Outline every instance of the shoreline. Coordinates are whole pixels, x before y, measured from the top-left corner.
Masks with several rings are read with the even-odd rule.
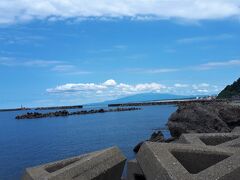
[[[240,105],[239,101],[232,100],[216,100],[206,101],[200,100],[202,101],[188,101],[182,102],[177,104],[179,108],[175,112],[170,115],[166,124],[166,128],[170,134],[170,138],[164,137],[162,129],[155,129],[149,139],[140,141],[134,148],[133,150],[136,154],[141,146],[145,141],[156,142],[163,142],[168,143],[174,141],[178,141],[178,140],[182,134],[195,133],[228,133],[232,131],[236,127],[240,127],[239,117],[240,119]]]

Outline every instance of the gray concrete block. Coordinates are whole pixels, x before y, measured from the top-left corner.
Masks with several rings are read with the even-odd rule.
[[[214,146],[199,146],[188,144],[173,144],[159,143],[147,142],[142,145],[137,155],[137,160],[147,180],[217,180],[239,180],[240,176],[240,152],[233,148],[222,148]]]
[[[234,148],[240,147],[240,134],[238,133],[195,133],[191,134],[182,134],[180,138],[181,143],[187,144],[191,144],[203,146],[208,146],[227,147],[236,147]]]
[[[122,175],[126,159],[120,150],[116,146],[111,148],[107,149],[75,157],[55,162],[53,162],[35,167],[27,168],[25,174],[22,179],[25,180],[84,180],[120,180]]]
[[[127,180],[144,180],[145,178],[145,177],[141,168],[138,163],[136,159],[132,159],[134,160],[129,160],[127,163]]]
[[[240,133],[240,127],[235,127],[232,131],[232,133]]]

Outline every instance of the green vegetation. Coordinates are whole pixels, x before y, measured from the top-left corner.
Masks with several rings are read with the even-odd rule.
[[[240,78],[231,85],[226,86],[224,90],[221,91],[217,97],[219,99],[240,99]]]

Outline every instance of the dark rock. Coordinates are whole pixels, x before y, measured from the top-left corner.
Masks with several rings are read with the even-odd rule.
[[[210,133],[225,132],[229,132],[236,126],[240,126],[240,106],[232,105],[228,103],[220,103],[214,102],[216,103],[191,103],[179,106],[177,111],[171,115],[167,124],[171,134],[174,137],[179,137],[183,133]]]
[[[230,129],[232,129],[236,127],[236,126],[240,126],[240,108],[239,106],[235,106],[231,105],[232,106],[227,106],[220,109],[219,111],[219,115],[224,121],[225,122],[226,122]]]
[[[150,138],[149,141],[154,142],[164,142],[164,136],[162,132],[161,131],[157,131],[153,133]]]
[[[163,133],[160,131],[156,131],[155,133],[154,131],[149,140],[145,140],[147,141],[156,142],[165,142]],[[143,141],[139,143],[134,147],[133,151],[136,153],[138,152],[141,146],[145,141]]]
[[[136,154],[139,150],[141,146],[145,141],[142,141],[136,145],[133,150]]]
[[[98,113],[115,112],[128,111],[141,110],[141,108],[129,107],[131,108],[125,108],[107,109],[108,110],[100,109],[98,110],[94,109],[87,111],[85,110],[73,112],[69,112],[66,110],[58,111],[54,112],[42,113],[35,112],[33,113],[29,113],[29,112],[25,114],[16,116],[16,119],[33,119],[37,118],[54,117],[65,116],[76,115],[80,115],[93,114]]]
[[[101,109],[97,112],[102,113],[106,112],[103,110],[105,109]]]

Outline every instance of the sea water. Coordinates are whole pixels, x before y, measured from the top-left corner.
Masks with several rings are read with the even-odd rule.
[[[133,147],[141,141],[149,138],[152,133],[158,129],[165,129],[165,125],[170,115],[176,110],[176,106],[163,105],[165,106],[146,106],[140,107],[142,110],[133,111],[117,112],[82,115],[63,117],[57,117],[36,119],[16,120],[14,116],[23,114],[30,111],[22,111],[0,112],[0,180],[16,180],[21,178],[26,167],[30,167],[86,153],[114,146],[118,146],[129,159],[134,158]],[[169,137],[169,131],[163,131],[165,136]],[[45,111],[36,111],[39,112],[47,112]]]

